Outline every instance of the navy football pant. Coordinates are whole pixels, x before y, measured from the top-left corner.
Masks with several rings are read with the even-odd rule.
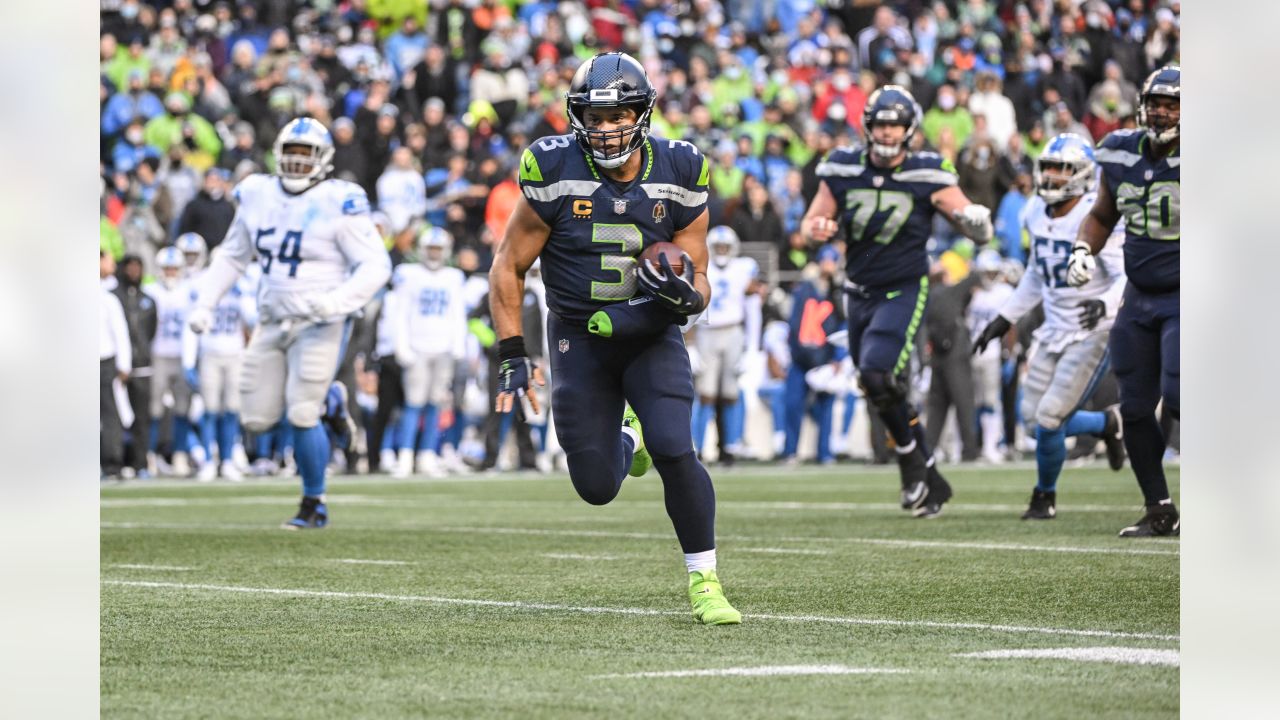
[[[905,386],[901,379],[908,372],[911,349],[914,345],[916,332],[922,320],[928,297],[928,277],[864,293],[846,292],[849,342],[849,352],[861,376],[863,388],[869,403],[876,408],[895,443],[900,446],[908,445],[914,439],[918,441],[925,458],[931,455],[919,423],[912,424],[912,415],[903,392],[901,399],[876,398],[878,388],[872,387],[873,379],[886,378]]]
[[[584,325],[569,323],[549,313],[548,325],[551,371],[555,379],[552,404],[557,437],[566,455],[572,483],[581,498],[594,505],[605,505],[617,495],[631,463],[631,443],[620,433],[625,401],[630,404],[641,422],[644,442],[663,481],[666,508],[684,553],[702,552],[714,548],[715,501],[711,478],[694,453],[690,428],[694,388],[688,355],[679,329],[673,325],[655,335],[633,339],[603,338],[589,333]]]
[[[1147,505],[1153,505],[1170,498],[1162,463],[1165,446],[1165,438],[1156,416],[1157,405],[1162,398],[1166,409],[1176,419],[1180,411],[1180,355],[1179,350],[1180,320],[1178,291],[1155,295],[1145,293],[1129,284],[1110,336],[1111,361],[1119,387],[1124,443]]]

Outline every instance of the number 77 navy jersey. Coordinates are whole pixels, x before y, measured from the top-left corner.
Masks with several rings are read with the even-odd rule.
[[[1146,293],[1162,293],[1180,289],[1180,146],[1167,157],[1154,158],[1150,141],[1141,130],[1116,130],[1104,138],[1095,154],[1103,173],[1103,178],[1125,223],[1126,238],[1124,248],[1126,274],[1130,283]]]
[[[932,195],[943,188],[957,184],[957,175],[952,163],[936,153],[910,153],[898,167],[882,168],[871,163],[864,149],[836,148],[816,168],[816,175],[826,182],[836,202],[839,222],[847,231],[846,273],[850,281],[859,285],[878,288],[915,280],[927,274],[929,266],[926,247],[931,232],[934,213]]]
[[[538,216],[550,227],[549,238],[540,256],[549,309],[562,319],[584,323],[599,307],[635,296],[637,256],[650,244],[669,241],[704,212],[708,196],[709,167],[704,157],[691,143],[650,136],[637,152],[641,154],[641,170],[637,177],[628,183],[615,182],[594,165],[571,135],[543,137],[524,151],[521,159],[519,183],[524,196]]]

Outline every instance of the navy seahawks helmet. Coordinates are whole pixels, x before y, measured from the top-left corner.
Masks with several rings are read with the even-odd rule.
[[[900,85],[885,85],[874,92],[866,102],[862,119],[862,126],[866,140],[871,149],[872,154],[887,160],[895,157],[907,147],[921,120],[923,112],[911,93]],[[875,143],[872,138],[872,127],[878,124],[887,124],[900,125],[906,127],[906,133],[901,143],[890,145]]]
[[[1154,97],[1168,97],[1180,102],[1180,66],[1169,65],[1161,68],[1151,73],[1143,84],[1139,99],[1138,122],[1146,131],[1148,138],[1155,142],[1164,144],[1178,139],[1180,130],[1180,112],[1173,114],[1166,112],[1153,116],[1148,107],[1148,100]]]
[[[578,67],[566,97],[566,105],[573,132],[579,144],[597,165],[606,168],[615,168],[623,164],[632,153],[642,145],[649,132],[652,110],[658,94],[640,63],[628,54],[617,52],[597,54]],[[585,122],[585,111],[590,108],[630,108],[636,112],[637,118],[635,124],[614,130],[605,131],[588,129]],[[611,143],[621,140],[621,150],[611,152],[593,147],[593,143]]]

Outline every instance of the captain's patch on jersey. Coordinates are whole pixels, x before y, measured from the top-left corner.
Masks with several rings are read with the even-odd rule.
[[[351,215],[366,214],[370,213],[370,206],[366,195],[362,193],[350,195],[343,200],[342,211],[344,215]]]

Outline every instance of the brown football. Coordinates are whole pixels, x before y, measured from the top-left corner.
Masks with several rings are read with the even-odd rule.
[[[645,248],[640,256],[642,262],[646,260],[652,261],[653,266],[660,274],[663,270],[658,256],[665,254],[673,272],[678,275],[683,272],[682,250],[674,243],[660,241],[652,244]]]

